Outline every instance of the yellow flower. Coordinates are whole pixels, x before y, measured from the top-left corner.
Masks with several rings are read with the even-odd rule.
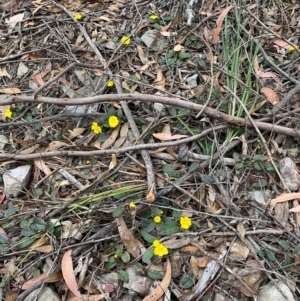
[[[108,122],[110,127],[112,128],[116,128],[119,124],[119,118],[116,116],[112,115],[111,117],[110,115]]]
[[[91,126],[91,130],[96,134],[100,134],[102,131],[101,125],[100,127],[97,122],[93,122]]]
[[[114,254],[114,258],[117,259],[118,257],[118,255],[116,254]]]
[[[86,164],[90,164],[92,162],[90,160],[86,160]]]
[[[160,223],[161,221],[161,217],[159,216],[155,216],[153,220],[154,220],[155,223]]]
[[[10,106],[6,109],[5,113],[5,117],[8,118],[12,118],[12,113],[13,113]]]
[[[83,19],[83,15],[79,13],[77,13],[74,17],[75,19],[79,21]]]
[[[114,81],[113,80],[109,80],[107,83],[107,87],[110,88],[114,87]]]
[[[165,244],[161,243],[157,240],[156,239],[153,243],[154,249],[154,255],[161,257],[168,254],[168,249],[163,245]]]
[[[294,52],[295,51],[295,47],[293,46],[289,46],[288,51],[290,52]],[[297,48],[298,48],[298,47],[297,46]]]
[[[186,230],[190,228],[192,224],[192,222],[190,218],[188,217],[183,216],[181,217],[180,218],[180,224],[181,228]]]
[[[158,20],[159,19],[158,15],[153,14],[148,17],[152,20]]]
[[[123,37],[122,35],[121,42],[122,44],[126,46],[130,45],[131,41],[131,38],[126,36],[125,34]]]
[[[129,206],[131,209],[135,209],[136,207],[135,203],[134,202],[130,202],[129,205]]]

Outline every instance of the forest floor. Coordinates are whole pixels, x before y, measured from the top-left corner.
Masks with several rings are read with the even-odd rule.
[[[0,300],[135,300],[178,300],[182,301],[267,300],[284,300],[299,300],[300,222],[299,195],[300,177],[298,173],[300,136],[300,63],[299,59],[300,5],[297,0],[279,1],[245,0],[163,1],[88,0],[34,1],[2,1],[0,31],[0,158],[1,164],[0,193]]]

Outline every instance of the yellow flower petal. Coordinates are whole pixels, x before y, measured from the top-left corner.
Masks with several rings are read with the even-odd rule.
[[[159,19],[158,15],[153,14],[148,17],[152,20],[158,20]]]
[[[83,15],[79,13],[77,13],[74,17],[75,19],[79,21],[83,19]]]
[[[93,122],[91,126],[91,130],[96,134],[100,134],[102,131],[101,125],[100,127],[97,122]]]
[[[135,209],[136,207],[135,203],[134,202],[130,202],[129,205],[129,206],[131,209]]]
[[[161,221],[161,217],[159,216],[155,216],[153,220],[154,220],[155,223],[160,223]]]
[[[12,113],[13,113],[10,106],[6,109],[5,113],[5,117],[8,118],[12,118]]]
[[[192,222],[190,218],[188,217],[183,216],[181,217],[180,218],[180,224],[181,228],[186,230],[190,228],[192,224]]]
[[[113,80],[109,80],[107,83],[107,87],[110,88],[114,87],[114,81]]]
[[[108,123],[111,128],[116,128],[119,124],[119,118],[116,116],[113,115],[109,117]]]
[[[126,46],[130,45],[131,41],[131,38],[126,36],[125,34],[123,37],[122,35],[121,42],[122,44]]]

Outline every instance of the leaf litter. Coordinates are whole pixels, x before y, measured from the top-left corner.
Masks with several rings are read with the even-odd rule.
[[[232,5],[218,0],[197,2],[125,1],[62,1],[52,3],[41,1],[1,1],[0,8],[2,15],[0,63],[0,100],[2,147],[0,155],[2,175],[23,166],[29,168],[29,180],[18,180],[17,186],[8,186],[6,175],[1,177],[0,232],[1,289],[5,299],[24,300],[32,286],[38,291],[43,284],[63,300],[99,300],[107,298],[118,300],[130,296],[131,300],[158,300],[163,297],[170,300],[247,300],[268,298],[260,291],[267,286],[281,287],[282,279],[290,279],[282,294],[300,299],[297,280],[299,256],[299,141],[297,136],[299,125],[298,34],[299,11],[297,2],[268,4],[254,1],[237,1]],[[154,255],[154,240],[169,251],[166,256]],[[191,225],[186,231],[180,227],[180,217],[189,217]],[[100,96],[107,96],[107,100],[91,104],[88,100]],[[252,121],[234,98],[239,98],[251,115]],[[112,115],[120,122],[112,129],[109,120]],[[101,127],[101,133],[90,131],[94,122]],[[145,95],[156,96],[155,102],[145,101]],[[194,105],[203,105],[200,119]],[[176,100],[177,105],[162,101],[167,97]],[[198,139],[186,142],[185,138],[197,135]],[[261,143],[260,132],[268,143]],[[150,147],[140,151],[141,143]],[[134,101],[125,95],[139,96]],[[268,154],[279,169],[278,174]],[[63,100],[61,105],[52,100]],[[120,102],[117,93],[124,97]],[[274,281],[274,269],[278,282]],[[265,18],[256,13],[260,10]]]

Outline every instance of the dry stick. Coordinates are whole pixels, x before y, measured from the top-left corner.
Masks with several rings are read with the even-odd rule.
[[[26,96],[22,95],[18,96],[0,97],[0,105],[4,105],[20,103],[29,103],[35,101],[41,103],[48,103],[56,105],[79,105],[99,103],[111,101],[110,102],[136,100],[136,101],[153,102],[158,102],[167,105],[177,106],[197,111],[202,111],[203,105],[171,97],[158,96],[146,94],[135,93],[133,94],[108,94],[82,98],[62,98],[60,99],[48,97],[39,97],[35,100],[30,96]],[[244,126],[253,127],[252,121],[242,118],[228,115],[210,107],[206,107],[203,111],[203,113],[212,118],[224,121],[234,126]],[[292,129],[285,127],[257,121],[254,121],[257,127],[261,130],[271,131],[276,133],[294,137],[300,137],[300,130]]]
[[[292,99],[294,95],[300,92],[300,83],[298,83],[293,89],[289,91],[286,95],[279,103],[274,106],[273,111],[274,114],[278,112],[278,111],[283,109],[284,106],[289,104],[289,103]],[[293,112],[287,112],[290,114]]]
[[[110,60],[107,64],[106,62],[97,48],[85,30],[81,25],[64,6],[60,5],[56,3],[57,6],[62,8],[71,18],[75,20],[81,32],[90,46],[93,50],[101,62],[107,70],[107,73],[112,76],[112,73],[108,67],[110,63]],[[151,159],[147,151],[148,150],[142,150],[141,153],[146,166],[147,172],[148,192],[151,188],[155,191],[155,179]],[[120,101],[123,110],[127,118],[134,135],[137,140],[140,135],[139,131],[135,123],[131,113],[125,101]],[[118,94],[122,94],[122,89],[120,83],[115,85],[118,93]],[[118,48],[114,51],[116,52]],[[109,59],[111,60],[113,56]]]
[[[151,158],[147,150],[143,149],[145,150],[141,150],[141,154],[143,158],[147,172],[147,176],[148,194],[151,192],[155,195],[156,191],[155,186],[155,176],[153,170],[153,166]],[[129,123],[131,129],[136,140],[140,140],[137,145],[140,143],[144,143],[142,139],[140,139],[140,137],[141,136],[137,126],[133,118],[130,110],[128,107],[127,102],[123,101],[120,101],[120,103]],[[116,87],[117,91],[121,94],[122,90],[119,78],[116,83]]]
[[[44,89],[46,88],[57,80],[66,73],[74,67],[76,66],[76,62],[74,63],[73,63],[66,68],[53,78],[47,82],[39,88],[33,93],[33,98],[35,99],[38,94]]]
[[[146,149],[154,149],[164,147],[169,147],[183,144],[184,143],[189,143],[204,137],[213,131],[210,127],[209,129],[204,130],[199,134],[190,137],[175,141],[159,143],[144,144],[140,144],[112,149],[92,151],[58,151],[44,152],[33,154],[20,155],[14,154],[10,154],[6,153],[4,154],[0,154],[0,159],[30,160],[37,158],[42,158],[56,156],[74,156],[78,157],[87,156],[96,156],[114,154],[118,154],[127,152],[132,151]],[[220,125],[215,127],[215,130],[219,130],[228,128],[228,125]]]
[[[279,178],[284,186],[284,189],[290,192],[289,188],[288,187],[282,177],[272,157],[272,155],[269,149],[266,141],[255,123],[252,118],[249,112],[243,103],[239,98],[232,90],[225,86],[225,89],[229,91],[232,96],[234,96],[238,101],[251,122],[252,122],[253,126],[255,129],[261,140],[262,141],[265,148],[268,156]]]
[[[215,153],[212,157],[198,165],[193,172],[190,172],[184,175],[178,179],[173,183],[178,186],[179,186],[184,182],[191,178],[194,174],[194,172],[199,171],[209,166],[209,164],[225,154],[228,151],[236,146],[240,143],[240,140],[235,140],[231,142],[226,146],[225,147],[221,147],[219,151]],[[173,190],[173,186],[172,186],[164,188],[160,192],[159,190],[158,196],[162,196],[165,195]],[[216,128],[215,126],[214,131],[216,131],[217,127]]]

